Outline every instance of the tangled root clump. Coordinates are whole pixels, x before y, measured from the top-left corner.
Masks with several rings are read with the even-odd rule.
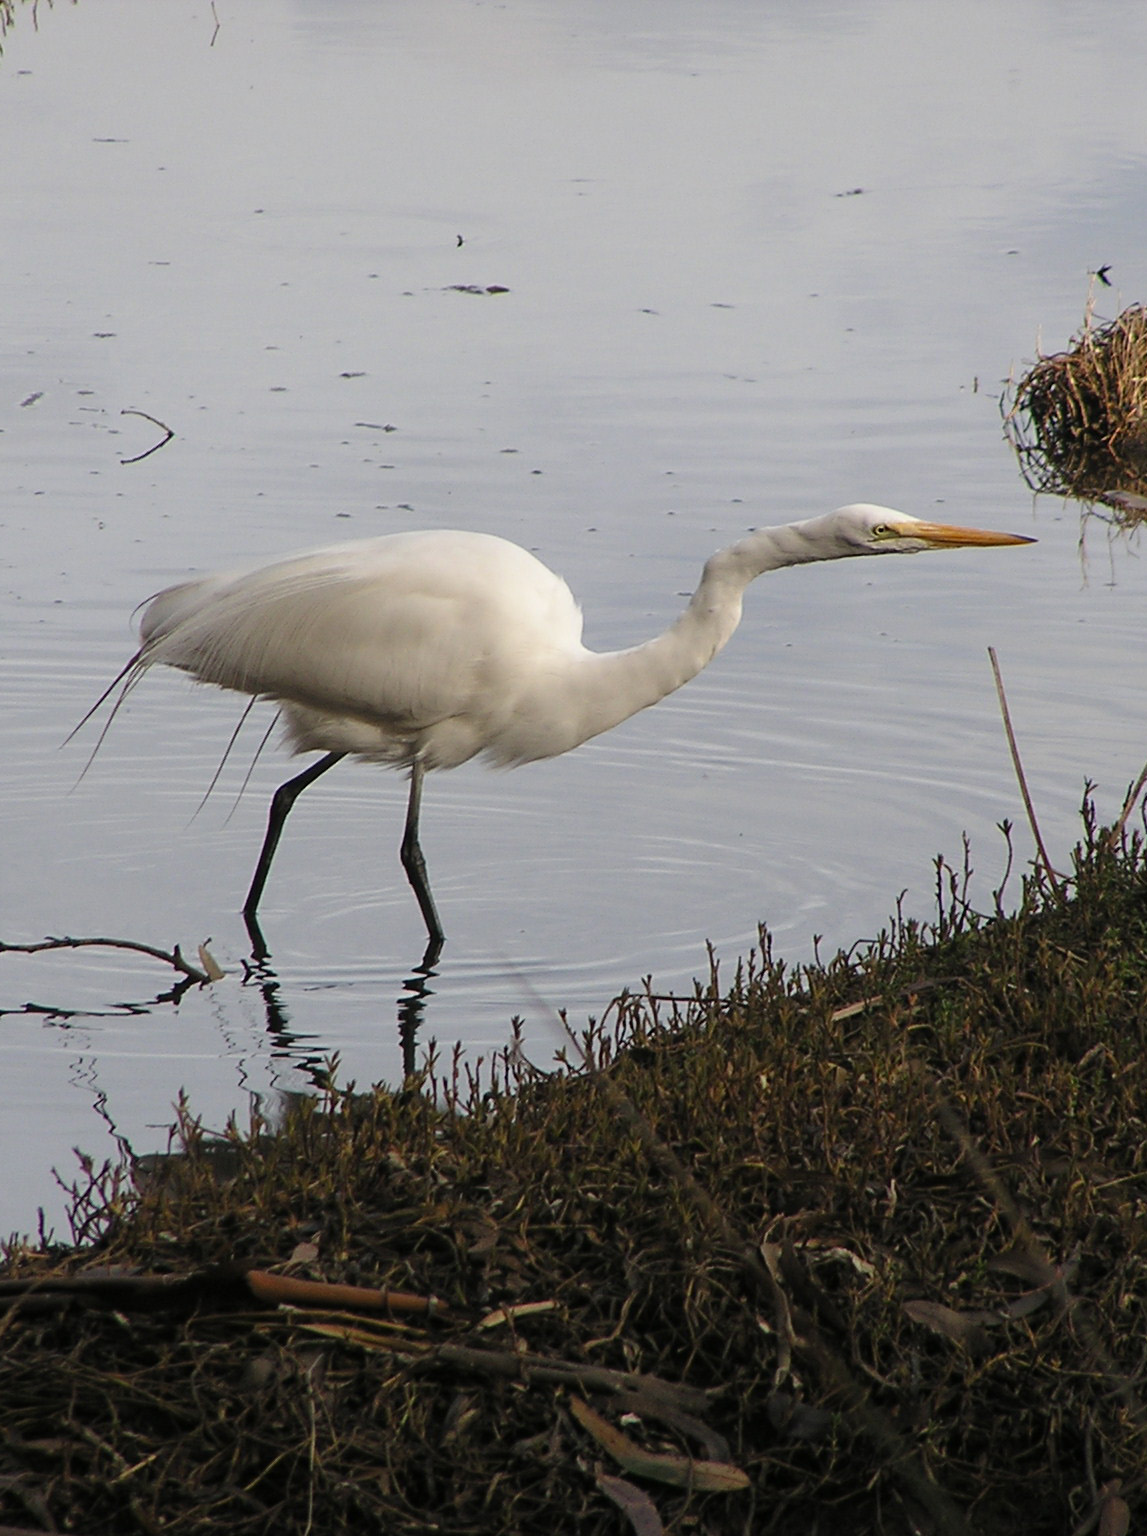
[[[1084,322],[1065,351],[1041,357],[1002,397],[1005,435],[1015,451],[1026,483],[1034,491],[1111,507],[1119,520],[1137,524],[1147,518],[1147,305],[1129,305],[1114,320],[1096,323],[1089,300]]]

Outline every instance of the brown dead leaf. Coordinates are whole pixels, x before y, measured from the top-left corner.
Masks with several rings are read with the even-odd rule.
[[[490,1329],[522,1318],[557,1310],[558,1304],[554,1299],[528,1303],[519,1303],[500,1307],[485,1315],[476,1325],[478,1330]]]
[[[785,1382],[791,1370],[796,1335],[788,1299],[784,1291],[781,1278],[781,1245],[762,1240],[759,1250],[773,1283],[772,1297],[774,1310],[772,1328],[777,1340],[777,1358],[773,1375],[773,1385],[778,1388]],[[758,1318],[761,1329],[768,1329],[764,1319]]]
[[[682,1435],[695,1440],[702,1446],[705,1458],[720,1462],[727,1462],[732,1458],[728,1441],[701,1419],[683,1410],[674,1403],[665,1401],[655,1388],[646,1383],[636,1390],[614,1393],[613,1406],[619,1414],[632,1413],[642,1419],[652,1419],[673,1429]]]
[[[987,1260],[987,1266],[989,1270],[1010,1274],[1033,1285],[1044,1285],[1054,1278],[1054,1271],[1047,1259],[1027,1244],[1018,1244]]]
[[[1043,1288],[1024,1293],[1007,1304],[1004,1310],[1009,1319],[1018,1319],[1028,1316],[1036,1311],[1050,1299],[1050,1293],[1048,1289]]]
[[[986,1330],[1000,1322],[996,1313],[980,1310],[958,1311],[939,1303],[919,1299],[906,1302],[903,1309],[911,1320],[976,1352],[986,1351],[991,1345]]]
[[[214,982],[224,978],[225,972],[211,954],[205,942],[198,945],[198,954],[202,967],[210,982]]]
[[[655,1505],[644,1491],[626,1480],[598,1471],[595,1480],[598,1488],[619,1507],[626,1516],[637,1536],[663,1536],[664,1528]]]
[[[793,1394],[785,1391],[773,1391],[766,1400],[766,1409],[770,1422],[784,1438],[794,1441],[816,1441],[824,1438],[831,1429],[833,1416],[829,1411],[804,1403]]]
[[[608,1422],[579,1397],[570,1396],[570,1409],[578,1422],[619,1465],[632,1474],[678,1487],[688,1487],[707,1492],[730,1492],[743,1490],[749,1486],[749,1479],[743,1471],[731,1463],[695,1460],[686,1456],[646,1451]]]
[[[1120,1496],[1121,1480],[1117,1479],[1103,1487],[1100,1498],[1098,1526],[1098,1536],[1127,1536],[1130,1525],[1130,1510],[1126,1501]]]
[[[467,1252],[473,1258],[486,1258],[491,1254],[497,1245],[500,1235],[500,1230],[497,1224],[485,1218],[478,1218],[465,1221],[459,1224],[459,1230],[468,1239]]]

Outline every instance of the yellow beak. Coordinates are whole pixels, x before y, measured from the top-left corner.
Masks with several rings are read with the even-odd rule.
[[[926,522],[917,520],[904,528],[904,536],[920,539],[937,547],[992,546],[1021,545],[1036,542],[1034,538],[1013,534]]]

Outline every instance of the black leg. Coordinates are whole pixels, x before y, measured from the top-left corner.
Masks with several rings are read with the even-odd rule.
[[[345,753],[331,752],[279,787],[272,798],[265,838],[247,897],[242,910],[245,918],[250,922],[254,918],[286,819],[295,801],[303,790],[342,759]]]
[[[423,964],[432,965],[437,958],[445,937],[430,889],[425,862],[418,838],[418,830],[422,785],[425,770],[419,759],[415,757],[411,771],[411,784],[404,833],[400,850],[400,858],[421,910],[427,929],[429,944]]]

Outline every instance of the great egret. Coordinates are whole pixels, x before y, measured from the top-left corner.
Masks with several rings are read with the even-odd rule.
[[[597,654],[582,645],[582,615],[566,583],[522,547],[485,533],[454,531],[405,532],[331,545],[252,570],[212,574],[167,588],[148,602],[140,622],[141,647],[120,674],[125,693],[149,667],[162,663],[187,672],[198,680],[278,703],[294,753],[321,751],[325,755],[276,790],[265,837],[243,912],[252,924],[286,818],[299,793],[346,755],[409,769],[411,783],[400,856],[435,950],[444,939],[417,834],[424,772],[454,767],[480,754],[505,767],[564,753],[662,699],[696,675],[727,642],[741,619],[743,591],[757,576],[782,567],[851,556],[914,552],[945,547],[1015,545],[1034,542],[1022,536],[933,524],[878,505],[856,504],[810,520],[755,531],[709,558],[688,607],[662,635],[627,650]]]

